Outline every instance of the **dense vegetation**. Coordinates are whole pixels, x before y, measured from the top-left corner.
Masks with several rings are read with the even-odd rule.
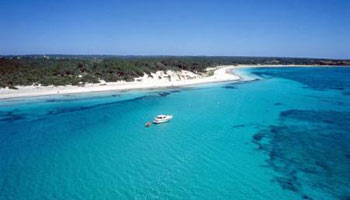
[[[122,80],[131,81],[136,77],[143,76],[144,73],[149,74],[161,70],[188,70],[197,73],[203,72],[205,68],[219,65],[252,64],[291,64],[314,65],[350,65],[350,60],[311,59],[303,58],[244,57],[179,57],[163,56],[153,57],[131,56],[117,57],[119,56],[70,56],[62,55],[36,56],[30,56],[18,57],[12,56],[0,57],[0,88],[8,87],[14,89],[18,85],[30,85],[34,84],[49,85],[77,85],[85,83],[99,83],[100,79],[108,82]]]

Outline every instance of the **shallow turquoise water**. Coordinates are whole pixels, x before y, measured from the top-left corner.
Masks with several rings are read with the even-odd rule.
[[[0,199],[203,199],[345,199],[350,197],[350,135],[350,85],[349,80],[350,68],[297,68],[277,69],[257,69],[245,70],[244,73],[254,73],[260,80],[235,84],[227,83],[158,91],[142,91],[122,93],[103,93],[91,95],[75,95],[63,97],[45,97],[26,100],[0,101]],[[143,124],[162,112],[175,115],[172,122],[145,128]]]

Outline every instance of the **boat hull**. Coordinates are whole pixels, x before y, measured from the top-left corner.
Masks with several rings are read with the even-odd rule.
[[[171,120],[161,120],[157,121],[153,121],[154,124],[159,124],[169,122]]]
[[[163,119],[154,119],[153,123],[155,124],[159,124],[168,122],[173,118],[171,117]]]

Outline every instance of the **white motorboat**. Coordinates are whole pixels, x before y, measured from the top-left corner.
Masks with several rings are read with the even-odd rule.
[[[169,121],[174,117],[171,115],[158,115],[154,118],[153,123],[157,124],[164,123]]]

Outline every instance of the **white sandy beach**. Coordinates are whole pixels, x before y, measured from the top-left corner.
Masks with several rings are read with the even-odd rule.
[[[102,79],[101,83],[95,84],[86,84],[82,86],[73,86],[69,85],[65,86],[15,86],[19,89],[16,90],[5,88],[0,89],[0,99],[7,99],[25,97],[42,96],[62,94],[97,92],[106,91],[116,91],[140,89],[148,89],[172,87],[178,87],[198,84],[219,82],[232,81],[237,81],[241,78],[232,72],[232,69],[240,67],[236,66],[217,66],[219,67],[208,69],[206,71],[213,71],[212,75],[198,74],[183,70],[178,72],[170,71],[165,72],[161,71],[152,74],[152,77],[145,75],[142,77],[137,78],[132,82],[127,82],[123,81],[117,82],[104,82]]]
[[[318,67],[316,66],[292,65],[226,65],[224,66],[218,66],[214,68],[210,68],[206,69],[208,73],[206,74],[196,74],[192,72],[183,70],[175,72],[176,71],[158,71],[150,76],[144,75],[143,77],[135,78],[135,80],[131,82],[120,81],[118,82],[106,82],[102,80],[96,84],[88,83],[81,86],[74,86],[70,85],[62,86],[17,86],[17,90],[5,88],[0,88],[0,99],[8,99],[26,97],[44,96],[64,94],[85,93],[93,92],[112,91],[120,91],[142,89],[152,89],[172,87],[177,87],[200,84],[233,81],[238,81],[243,78],[235,72],[235,69],[243,68],[262,67]],[[212,70],[212,74],[208,72]]]

